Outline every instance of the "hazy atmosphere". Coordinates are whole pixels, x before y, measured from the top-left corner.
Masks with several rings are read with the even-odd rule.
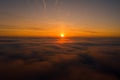
[[[120,27],[120,15],[119,17],[120,11],[120,1],[118,0],[0,0],[0,36],[40,36],[55,37],[59,36],[60,33],[63,33],[70,37],[73,36],[93,37],[116,37],[120,37],[120,31],[119,33]]]
[[[0,0],[0,80],[120,80],[120,0]]]

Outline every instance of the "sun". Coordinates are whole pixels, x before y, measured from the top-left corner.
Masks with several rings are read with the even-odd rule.
[[[62,32],[60,35],[63,39],[64,35]]]

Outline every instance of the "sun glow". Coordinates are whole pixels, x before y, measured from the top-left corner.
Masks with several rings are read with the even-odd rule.
[[[63,32],[62,34],[59,35],[63,38],[64,36]]]

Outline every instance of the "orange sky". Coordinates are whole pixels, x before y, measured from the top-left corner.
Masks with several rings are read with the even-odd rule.
[[[119,20],[120,22],[119,13],[120,13],[119,9],[120,7],[118,3],[120,2],[115,0],[109,2],[106,0],[97,1],[95,0],[90,1],[88,0],[85,1],[77,0],[35,0],[28,1],[23,0],[19,1],[11,1],[7,0],[5,1],[0,1],[0,36],[25,36],[40,37],[38,36],[46,37],[44,36],[51,37],[56,37],[60,36],[61,33],[64,33],[66,37],[76,37],[80,36],[85,37],[120,37],[120,25]]]

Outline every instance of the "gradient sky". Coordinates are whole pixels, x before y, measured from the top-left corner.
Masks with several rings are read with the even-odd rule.
[[[61,32],[62,33],[63,33],[67,36],[76,36],[91,37],[95,36],[102,37],[120,37],[120,0],[0,0],[0,36],[53,36],[59,36]]]

